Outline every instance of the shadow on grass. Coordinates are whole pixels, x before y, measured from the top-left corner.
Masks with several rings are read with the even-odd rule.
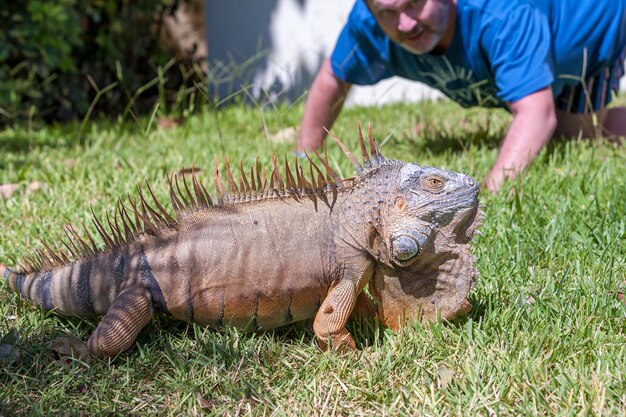
[[[161,344],[162,341],[154,327],[158,327],[169,334],[195,339],[203,353],[220,357],[225,366],[235,365],[241,357],[248,355],[245,345],[250,341],[254,341],[260,335],[265,335],[278,343],[291,344],[298,343],[306,345],[317,344],[315,335],[312,328],[312,319],[301,321],[265,331],[250,332],[231,328],[211,329],[198,325],[190,324],[170,318],[163,318],[155,321],[155,325],[148,325],[153,329],[148,331],[144,330],[137,343]],[[359,350],[369,347],[383,340],[381,328],[377,320],[365,318],[351,318],[345,326],[352,335]],[[235,342],[239,337],[247,339],[243,344]],[[211,334],[207,339],[201,336],[206,332]]]
[[[428,124],[421,126],[412,134],[405,134],[400,137],[392,138],[394,144],[393,148],[401,151],[403,146],[408,146],[414,152],[436,155],[448,153],[457,154],[462,153],[472,148],[498,149],[507,131],[506,124],[498,123],[498,120],[491,122],[491,118],[478,118],[461,119],[458,126],[451,127]],[[565,143],[578,140],[573,138],[559,137],[554,137],[548,143],[545,148],[548,155],[560,149]],[[591,143],[602,142],[610,146],[621,146],[625,144],[617,138],[608,137],[599,139],[582,138],[583,141]]]
[[[461,324],[466,323],[469,319],[476,320],[482,319],[487,313],[488,305],[486,301],[481,299],[481,300],[474,299],[470,295],[469,301],[473,306],[470,312],[466,315],[456,320]]]
[[[299,322],[262,332],[248,332],[231,328],[212,329],[178,320],[168,316],[160,315],[155,318],[142,330],[131,348],[113,358],[114,363],[126,358],[140,355],[142,351],[162,352],[168,356],[184,359],[184,352],[189,352],[189,348],[180,352],[177,345],[191,343],[195,340],[193,351],[211,357],[215,363],[229,368],[238,366],[241,360],[258,354],[259,335],[263,334],[278,343],[289,345],[302,344],[306,345],[317,344],[312,327],[312,319]],[[20,352],[20,358],[15,362],[3,364],[8,373],[19,373],[57,361],[62,360],[69,365],[69,361],[62,358],[53,350],[54,341],[60,336],[71,336],[86,342],[99,323],[100,318],[69,317],[57,316],[49,312],[41,312],[55,317],[47,317],[58,322],[53,329],[40,327],[28,327],[17,329],[19,340],[16,346]],[[350,318],[346,326],[353,338],[359,351],[370,347],[384,344],[384,328],[376,318]],[[474,300],[469,300],[475,305],[469,314],[452,321],[437,322],[432,325],[443,324],[456,327],[463,327],[469,319],[475,320],[485,315],[487,308],[486,303]],[[418,322],[409,325],[420,326],[429,326]],[[172,341],[181,338],[177,343]]]
[[[437,155],[450,152],[456,154],[464,152],[471,148],[484,148],[491,149],[498,148],[503,137],[504,133],[501,129],[492,128],[488,118],[485,123],[473,123],[465,122],[460,126],[454,128],[430,125],[420,128],[420,131],[410,136],[406,136],[401,140],[407,143],[410,147],[419,152],[427,152],[434,155]]]

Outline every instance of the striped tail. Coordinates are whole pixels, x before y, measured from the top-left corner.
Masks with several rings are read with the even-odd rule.
[[[20,292],[23,297],[22,290],[25,278],[25,275],[16,271],[12,270],[4,265],[0,263],[0,275],[7,281],[9,286],[12,290]]]
[[[11,289],[18,292],[23,299],[29,300],[47,310],[51,310],[55,308],[52,299],[51,282],[52,272],[35,273],[27,275],[21,272],[15,271],[3,265],[0,265],[0,272],[7,281]]]
[[[105,254],[100,254],[89,259],[84,259],[56,268],[27,274],[13,270],[0,263],[0,273],[8,283],[11,289],[18,292],[22,297],[47,310],[54,310],[60,314],[67,315],[91,316],[105,314],[119,291],[123,273],[124,265],[108,265],[102,269],[103,264],[110,260]]]

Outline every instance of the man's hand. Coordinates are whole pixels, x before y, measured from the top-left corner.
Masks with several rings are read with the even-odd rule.
[[[505,137],[496,160],[486,179],[487,188],[494,193],[498,190],[506,178],[513,178],[519,173],[531,162],[550,139],[555,129],[557,121],[551,88],[547,87],[529,95],[513,103],[508,103],[513,115],[513,120]]]
[[[324,128],[330,129],[334,123],[341,110],[350,88],[351,84],[339,80],[334,74],[329,59],[325,59],[310,89],[305,106],[297,141],[297,151],[304,151],[309,150],[319,147],[326,136],[326,132]]]

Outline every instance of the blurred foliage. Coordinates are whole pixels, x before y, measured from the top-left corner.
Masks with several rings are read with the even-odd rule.
[[[156,100],[164,100],[163,89],[167,83],[172,90],[178,89],[181,82],[189,81],[188,73],[163,75],[163,67],[170,58],[160,47],[158,35],[162,16],[174,11],[178,1],[170,0],[24,0],[6,2],[0,10],[0,126],[22,120],[61,121],[105,112],[110,115],[140,114],[152,108]]]

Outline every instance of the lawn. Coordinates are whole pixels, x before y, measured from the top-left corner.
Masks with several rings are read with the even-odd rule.
[[[410,326],[398,335],[373,323],[350,323],[350,328],[363,349],[353,354],[323,353],[317,348],[310,321],[259,334],[248,334],[229,329],[214,331],[159,316],[139,336],[135,347],[113,359],[81,361],[57,357],[51,347],[58,336],[73,335],[86,340],[97,324],[96,319],[66,318],[31,307],[0,282],[0,337],[7,336],[0,348],[0,415],[116,414],[123,415],[443,415],[624,415],[626,408],[626,304],[618,296],[626,287],[626,149],[603,141],[558,141],[552,141],[524,176],[496,195],[481,192],[487,218],[474,248],[481,276],[469,297],[474,306],[469,315],[454,322]],[[271,154],[291,153],[293,143],[273,140],[284,129],[297,126],[303,106],[268,108],[235,106],[215,113],[209,111],[187,118],[181,125],[168,128],[154,117],[128,122],[97,121],[61,126],[13,128],[0,132],[0,184],[17,184],[11,195],[0,199],[0,262],[11,266],[46,241],[53,243],[66,223],[88,222],[92,208],[99,217],[111,212],[119,196],[136,195],[136,186],[146,178],[163,201],[168,201],[166,172],[197,166],[210,185],[215,158],[253,163],[257,155],[267,165]],[[451,102],[346,109],[334,130],[352,149],[357,150],[356,121],[370,122],[385,156],[468,173],[482,181],[492,163],[510,117],[505,112],[476,109],[464,110]],[[345,176],[352,176],[351,164],[334,143],[327,146],[332,164]]]

